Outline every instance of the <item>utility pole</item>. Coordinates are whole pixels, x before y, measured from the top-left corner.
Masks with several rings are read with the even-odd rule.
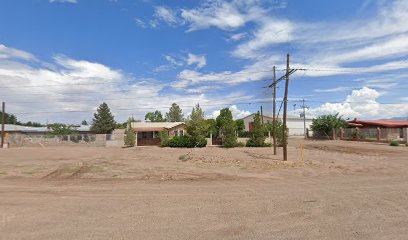
[[[273,80],[273,139],[274,155],[277,155],[277,144],[276,139],[277,133],[276,128],[277,124],[276,113],[276,68],[274,65],[273,70],[274,75]]]
[[[5,124],[4,126],[5,122],[5,102],[2,102],[2,115],[1,130],[1,144],[0,148],[3,148],[4,143],[5,131]]]
[[[261,112],[261,120],[262,126],[264,126],[264,122],[263,111],[263,107],[261,104],[260,108]]]
[[[287,161],[287,138],[286,140],[287,132],[287,110],[288,96],[289,78],[289,70],[290,72],[289,66],[290,60],[290,56],[291,55],[287,54],[287,61],[286,74],[285,79],[286,77],[285,86],[284,103],[283,122],[283,160],[286,161]]]

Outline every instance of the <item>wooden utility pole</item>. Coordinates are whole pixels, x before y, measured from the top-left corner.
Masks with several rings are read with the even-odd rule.
[[[286,161],[287,161],[287,138],[286,140],[287,134],[287,110],[288,96],[289,78],[289,73],[290,69],[289,66],[290,60],[290,56],[291,55],[287,54],[287,58],[286,77],[285,86],[284,103],[283,122],[283,160]]]
[[[276,68],[274,65],[273,70],[274,75],[273,80],[273,139],[274,155],[277,155],[277,143],[276,139],[277,133],[276,128],[277,124],[276,113]]]
[[[262,126],[264,126],[264,122],[263,111],[263,107],[261,104],[260,108],[261,112],[261,120]]]
[[[4,143],[5,131],[5,102],[2,102],[2,111],[1,132],[1,144],[0,148],[3,148]]]

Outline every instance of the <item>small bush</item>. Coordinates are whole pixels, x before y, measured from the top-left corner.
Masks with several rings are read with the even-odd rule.
[[[126,132],[126,133],[124,141],[125,146],[130,147],[134,147],[136,142],[136,135],[134,131],[133,130],[129,130],[127,131]]]
[[[160,143],[162,147],[168,147],[169,145],[170,139],[169,141],[169,136],[168,132],[160,132],[159,135],[159,137],[161,141],[161,143]]]
[[[270,147],[273,145],[269,143],[266,143],[260,144],[251,139],[249,139],[246,144],[246,147]]]
[[[236,145],[236,147],[245,147],[246,145],[244,143],[240,142],[239,141]]]
[[[408,143],[407,143],[404,145],[408,147]]]
[[[399,142],[394,140],[390,142],[390,146],[399,146]]]
[[[168,146],[174,148],[192,148],[197,147],[201,148],[206,146],[207,144],[207,142],[205,138],[198,139],[197,141],[193,141],[195,140],[189,136],[177,136],[168,141]]]

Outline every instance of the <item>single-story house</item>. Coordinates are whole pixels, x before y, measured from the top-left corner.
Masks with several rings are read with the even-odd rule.
[[[185,133],[186,126],[184,122],[131,122],[131,129],[135,132],[137,137],[136,140],[136,146],[156,146],[160,145],[161,140],[160,139],[160,132],[167,132],[170,138],[177,136],[183,136]]]
[[[304,135],[304,121],[303,117],[298,116],[294,115],[288,115],[287,118],[287,125],[288,131],[290,136],[303,135]],[[245,129],[246,131],[250,131],[253,127],[254,118],[255,114],[251,114],[243,118],[245,125]],[[273,121],[273,117],[264,115],[263,118],[264,123],[272,123]],[[312,123],[312,119],[310,118],[306,118],[306,129],[310,129],[310,127]],[[282,116],[281,113],[278,117],[279,120],[282,121]]]
[[[370,136],[374,136],[378,129],[380,132],[380,139],[401,139],[406,138],[406,134],[408,127],[408,121],[394,120],[359,120],[355,118],[354,120],[348,121],[348,128],[357,128],[361,129],[361,132],[366,134]]]

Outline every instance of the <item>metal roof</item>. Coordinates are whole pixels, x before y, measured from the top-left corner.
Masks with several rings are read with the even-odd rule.
[[[365,126],[369,125],[372,126],[384,127],[397,128],[401,128],[408,127],[408,121],[404,121],[388,120],[362,120],[354,119],[354,120],[347,122],[350,124],[359,124]]]
[[[182,122],[132,122],[130,127],[136,131],[162,131],[166,129],[170,129],[176,127],[180,125],[184,125],[186,123]]]

